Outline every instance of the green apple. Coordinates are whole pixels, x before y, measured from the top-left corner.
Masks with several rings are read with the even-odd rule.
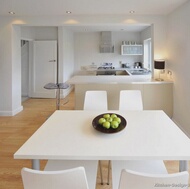
[[[112,120],[115,121],[116,121],[120,124],[121,123],[121,119],[118,117],[116,117]]]
[[[110,127],[110,122],[107,121],[103,123],[103,127],[107,129],[111,128]]]
[[[118,116],[116,114],[112,114],[111,117],[111,118],[115,119],[114,118]]]
[[[106,119],[104,118],[100,118],[98,122],[98,123],[102,125],[105,121],[106,123]]]
[[[106,119],[110,117],[110,114],[104,114],[103,117],[104,118]]]
[[[114,129],[118,128],[119,124],[117,121],[112,121],[111,123],[111,127]]]
[[[114,120],[110,117],[106,119],[106,121],[111,122]]]

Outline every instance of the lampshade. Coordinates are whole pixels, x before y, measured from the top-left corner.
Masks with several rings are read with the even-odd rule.
[[[165,69],[165,61],[163,60],[155,60],[154,63],[154,68],[157,69]]]

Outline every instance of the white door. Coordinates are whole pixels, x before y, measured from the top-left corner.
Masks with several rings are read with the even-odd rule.
[[[55,89],[51,90],[48,90],[43,87],[48,83],[56,83],[57,73],[57,41],[34,41],[33,44],[33,59],[31,69],[31,80],[30,93],[30,97],[39,98],[55,98],[56,91]]]

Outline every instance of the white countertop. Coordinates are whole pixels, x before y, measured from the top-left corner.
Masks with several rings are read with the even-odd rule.
[[[112,76],[106,75],[101,75],[97,76],[93,75],[76,75],[67,81],[68,84],[125,84],[129,83],[134,84],[157,84],[170,83],[174,83],[171,81],[156,81],[152,79],[150,75],[139,75],[121,76],[116,76],[110,75]]]

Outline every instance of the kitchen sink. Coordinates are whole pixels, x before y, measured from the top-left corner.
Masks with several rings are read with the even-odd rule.
[[[132,75],[145,75],[150,74],[150,70],[145,69],[141,68],[143,69],[132,69],[127,71]]]
[[[116,77],[117,75],[120,76],[129,76],[130,74],[125,70],[119,70],[121,71],[116,71]]]
[[[138,75],[146,75],[150,74],[150,71],[146,69],[142,68],[140,69],[123,69],[125,70],[118,69],[102,70],[99,69],[96,74],[97,75],[106,75],[111,76],[109,75],[118,76],[123,76]]]

